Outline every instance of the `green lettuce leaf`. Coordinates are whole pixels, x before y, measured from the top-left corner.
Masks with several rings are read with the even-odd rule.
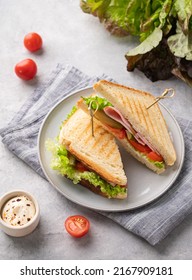
[[[173,6],[173,13],[178,17],[179,23],[182,29],[182,31],[186,34],[188,34],[189,25],[190,19],[192,15],[192,0],[175,0]]]
[[[154,30],[157,27],[163,31],[163,33],[167,34],[170,30],[172,26],[170,22],[168,17],[172,7],[172,0],[167,0],[163,1],[151,1],[147,3],[149,7],[148,10],[150,9],[150,13],[149,11],[147,17],[145,15],[142,19],[142,15],[141,14],[140,34],[140,41],[143,42]]]
[[[172,7],[172,2],[174,1],[170,0],[166,0],[162,5],[161,10],[159,14],[160,28],[163,28],[166,23],[167,18],[170,12]]]
[[[77,110],[77,106],[73,106],[72,109],[68,115],[67,114],[66,120],[70,118]]]
[[[71,164],[71,162],[69,158],[68,157],[68,153],[65,147],[61,145],[56,141],[54,141],[50,139],[48,139],[45,144],[47,150],[51,152],[52,156],[51,161],[51,167],[54,171],[55,170],[59,171],[59,174],[64,175],[65,175],[70,179],[74,181],[74,183],[78,183],[80,179],[78,175],[75,171],[74,164]]]
[[[99,17],[100,21],[104,21],[103,20],[105,17],[105,13],[107,9],[111,2],[111,0],[104,0],[106,1],[100,0],[87,0],[85,1],[83,0],[80,1],[80,6],[82,10],[86,13],[93,14],[95,16]]]
[[[84,101],[87,105],[89,107],[90,105],[92,109],[94,110],[98,109],[96,110],[102,110],[107,106],[114,106],[108,101],[107,100],[107,99],[97,96],[92,96],[90,97],[82,97]]]
[[[129,33],[128,22],[128,20],[126,10],[123,6],[118,7],[116,6],[110,6],[106,12],[105,22],[105,26],[107,30],[109,30],[112,34],[121,35],[125,34],[125,35]]]
[[[160,169],[165,168],[165,163],[163,161],[159,162],[160,161],[154,161],[150,159],[145,155],[147,154],[142,153],[138,151],[137,151],[140,155],[148,161],[150,162]]]
[[[155,28],[155,29],[140,45],[131,50],[127,52],[125,56],[128,58],[131,56],[135,56],[139,54],[144,54],[150,51],[154,48],[158,46],[161,40],[162,40],[163,34],[162,30],[159,28]]]
[[[192,60],[192,44],[189,43],[189,37],[187,33],[187,35],[183,32],[182,28],[179,23],[177,23],[177,27],[176,34],[169,37],[167,41],[169,47],[172,53],[177,57],[185,58],[187,60]]]

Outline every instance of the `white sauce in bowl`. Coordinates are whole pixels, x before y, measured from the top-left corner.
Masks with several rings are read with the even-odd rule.
[[[12,226],[22,226],[26,224],[31,221],[31,220],[34,216],[36,211],[34,203],[28,197],[23,195],[24,196],[18,196],[14,197],[6,202],[4,206],[1,214],[3,221]]]

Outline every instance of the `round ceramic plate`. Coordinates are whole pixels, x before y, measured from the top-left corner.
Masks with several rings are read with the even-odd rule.
[[[42,169],[50,183],[68,199],[80,205],[93,209],[103,211],[125,211],[141,207],[149,203],[158,198],[170,188],[179,174],[184,160],[184,142],[181,130],[177,122],[171,113],[161,104],[159,104],[167,124],[169,130],[173,138],[177,156],[177,160],[173,167],[168,167],[164,174],[158,175],[150,170],[142,164],[137,161],[127,153],[120,146],[120,150],[124,167],[128,180],[128,198],[124,200],[111,199],[107,199],[93,193],[79,184],[75,185],[69,180],[57,174],[58,173],[50,168],[51,153],[46,150],[45,145],[46,140],[50,138],[53,139],[58,135],[60,126],[63,121],[81,96],[88,96],[93,92],[92,88],[88,88],[71,94],[71,95],[61,101],[49,112],[42,125],[40,130],[38,139],[39,157]]]

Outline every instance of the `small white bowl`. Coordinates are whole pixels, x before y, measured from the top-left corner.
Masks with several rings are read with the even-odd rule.
[[[14,190],[4,194],[0,199],[0,229],[1,229],[7,234],[11,236],[17,237],[21,237],[29,234],[34,231],[38,224],[40,219],[40,211],[38,203],[34,196],[27,192],[22,190]],[[11,199],[18,196],[25,196],[29,198],[34,204],[35,206],[35,214],[31,220],[24,225],[18,226],[13,226],[6,223],[2,218],[2,214],[3,208],[6,202],[7,202]]]

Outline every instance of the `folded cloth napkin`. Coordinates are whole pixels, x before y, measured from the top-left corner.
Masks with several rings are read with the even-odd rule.
[[[44,118],[50,109],[59,101],[72,92],[92,85],[100,79],[105,78],[110,79],[104,75],[100,77],[89,77],[74,67],[68,66],[58,65],[56,69],[51,75],[49,79],[41,87],[37,88],[6,127],[0,129],[0,133],[3,142],[8,148],[8,149],[34,169],[40,175],[45,178],[38,159],[37,148],[37,139],[40,126]],[[179,119],[179,123],[183,133],[185,141],[186,151],[184,165],[178,178],[172,187],[166,193],[153,203],[139,209],[119,213],[107,212],[102,212],[101,214],[111,219],[130,231],[147,240],[150,244],[155,245],[167,236],[185,217],[192,212],[192,148],[192,122],[184,119]]]

